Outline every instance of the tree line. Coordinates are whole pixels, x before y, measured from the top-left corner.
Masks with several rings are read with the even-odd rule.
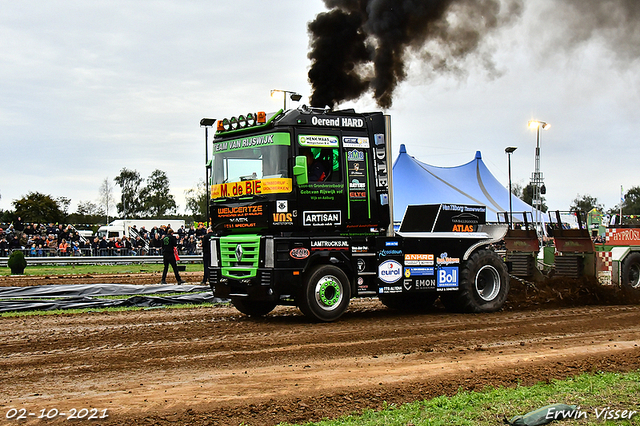
[[[597,198],[587,194],[582,195],[577,194],[569,207],[569,211],[575,212],[579,211],[588,212],[595,208],[599,212],[611,215],[620,213],[621,207],[623,215],[640,215],[640,186],[634,186],[627,191],[623,195],[620,203],[607,209],[603,204],[599,202]],[[517,184],[512,184],[512,193],[526,203],[532,206],[533,196],[533,187],[531,184],[524,186]],[[544,196],[541,197],[542,205],[541,210],[546,213],[548,209],[546,205]]]
[[[186,206],[187,214],[178,214],[178,206],[174,197],[170,191],[170,181],[164,171],[156,169],[146,179],[142,178],[137,170],[125,168],[121,169],[120,174],[111,181],[108,177],[103,180],[98,190],[99,195],[96,201],[80,201],[74,214],[69,212],[71,199],[64,197],[55,197],[37,192],[29,192],[20,199],[12,201],[13,210],[0,211],[0,222],[9,223],[14,222],[19,217],[26,223],[55,223],[96,224],[107,223],[114,218],[133,219],[137,218],[160,219],[181,218],[201,222],[206,221],[206,197],[207,191],[201,178],[197,186],[185,191]],[[117,202],[114,194],[114,184],[120,187],[121,194]]]
[[[26,223],[77,223],[96,224],[108,222],[115,207],[115,217],[131,219],[136,218],[162,219],[167,218],[182,218],[199,222],[206,222],[207,199],[208,191],[202,178],[195,187],[185,191],[186,209],[187,215],[177,214],[178,207],[174,197],[170,192],[170,182],[165,172],[158,169],[154,170],[146,179],[142,178],[137,170],[132,170],[125,167],[112,181],[121,189],[120,201],[116,201],[114,195],[114,186],[107,177],[100,184],[98,202],[86,201],[79,201],[76,213],[68,213],[71,200],[65,197],[54,198],[50,195],[34,192],[30,192],[12,203],[14,210],[0,211],[0,222],[9,223],[20,217]],[[582,195],[578,194],[569,207],[569,211],[582,211],[587,212],[595,208],[604,214],[619,214],[621,206],[624,215],[640,215],[640,186],[634,186],[624,193],[621,203],[608,209],[594,197],[588,194]],[[534,189],[529,185],[512,184],[513,194],[531,206]],[[548,211],[543,195],[542,200],[542,212]]]

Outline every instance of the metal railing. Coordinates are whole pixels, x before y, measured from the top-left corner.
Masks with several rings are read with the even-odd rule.
[[[128,256],[118,255],[116,256],[106,255],[104,256],[30,256],[26,257],[27,265],[70,265],[93,264],[133,264],[156,263],[163,263],[163,257],[155,255],[133,256]],[[202,255],[180,255],[180,264],[189,263],[202,263]],[[8,257],[0,257],[0,267],[7,267]]]

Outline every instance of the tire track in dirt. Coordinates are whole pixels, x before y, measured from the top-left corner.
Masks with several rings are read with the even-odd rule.
[[[109,408],[112,424],[170,424],[174,419],[191,424],[275,424],[281,421],[311,420],[367,407],[376,409],[383,400],[400,402],[454,391],[460,387],[478,389],[484,386],[536,381],[598,368],[619,369],[640,368],[640,309],[636,306],[603,306],[506,312],[478,315],[449,314],[438,310],[429,314],[400,314],[387,310],[375,299],[354,300],[350,309],[340,321],[328,324],[311,324],[292,307],[278,307],[267,319],[251,320],[228,307],[84,314],[1,319],[0,371],[6,386],[0,387],[0,407],[4,412],[11,407]]]

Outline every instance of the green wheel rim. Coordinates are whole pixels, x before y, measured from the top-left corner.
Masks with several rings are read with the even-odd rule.
[[[329,310],[335,309],[341,302],[343,298],[343,293],[341,285],[339,281],[336,277],[329,275],[321,278],[316,285],[315,294],[318,304],[322,309]]]

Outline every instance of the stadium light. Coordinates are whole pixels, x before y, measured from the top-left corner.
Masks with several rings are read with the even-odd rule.
[[[277,93],[281,93],[283,94],[284,102],[284,110],[286,110],[286,108],[287,94],[288,94],[291,100],[297,102],[301,100],[302,96],[296,92],[289,91],[285,90],[276,89],[272,89],[270,92],[271,97],[274,99]]]
[[[508,156],[508,177],[509,183],[508,181],[509,187],[509,229],[513,229],[512,222],[513,224],[513,218],[512,199],[513,195],[512,194],[512,190],[511,167],[511,155],[518,147],[508,147],[504,149]]]

